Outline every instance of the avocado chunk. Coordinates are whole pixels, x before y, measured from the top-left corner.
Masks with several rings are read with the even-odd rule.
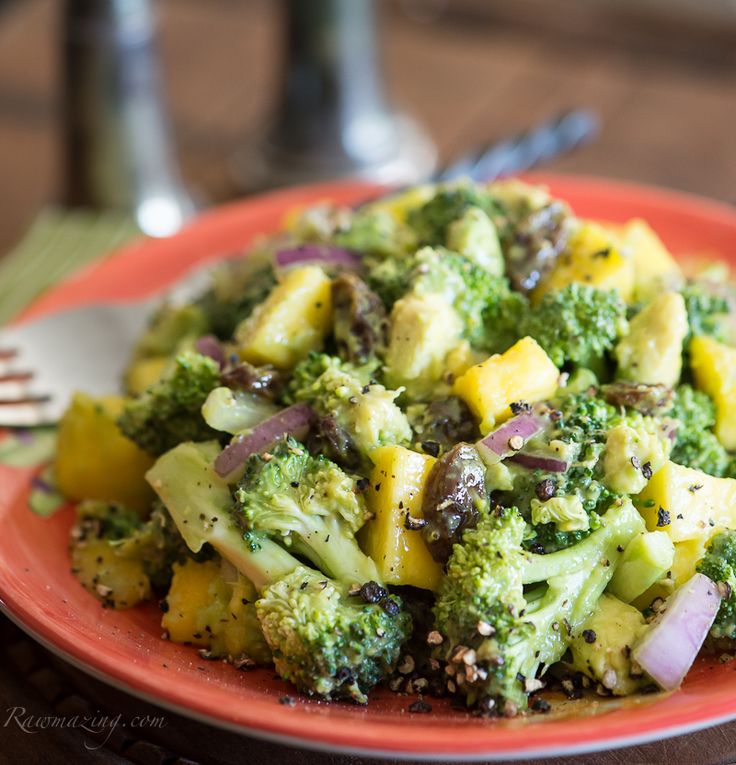
[[[603,459],[604,475],[603,482],[611,490],[617,493],[636,494],[643,490],[654,473],[662,467],[668,460],[672,445],[661,425],[651,418],[645,418],[636,427],[626,424],[619,424],[608,431]]]
[[[473,206],[467,209],[462,217],[450,224],[448,228],[446,244],[448,248],[463,255],[476,264],[495,276],[502,276],[504,272],[504,260],[500,242],[495,225],[490,218],[481,208]]]
[[[648,681],[644,675],[634,675],[630,656],[631,650],[646,628],[645,620],[637,609],[624,603],[611,595],[604,593],[598,602],[597,608],[572,639],[570,646],[572,657],[572,667],[595,681],[616,696],[630,695]]]
[[[420,399],[430,395],[441,378],[444,371],[446,355],[460,342],[463,325],[454,309],[441,295],[432,293],[422,294],[411,293],[395,303],[391,312],[389,342],[385,360],[385,377],[389,385],[396,388],[404,385],[410,397]]]
[[[618,377],[629,381],[648,384],[662,384],[673,387],[679,382],[682,366],[682,355],[683,343],[688,333],[688,318],[684,299],[678,292],[667,292],[657,297],[631,320],[628,335],[621,340],[615,349],[615,353],[618,363]]]
[[[665,576],[673,565],[675,553],[674,544],[664,531],[643,532],[628,543],[608,587],[609,591],[625,603],[630,603],[657,581]]]

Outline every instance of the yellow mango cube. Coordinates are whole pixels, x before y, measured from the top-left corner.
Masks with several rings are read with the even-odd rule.
[[[551,271],[536,288],[532,294],[532,301],[536,303],[549,291],[562,289],[570,284],[577,283],[587,285],[606,290],[617,289],[624,300],[628,301],[632,299],[634,286],[634,263],[633,258],[621,250],[613,235],[598,223],[584,222],[576,232],[572,235],[564,252],[560,255]]]
[[[227,622],[230,593],[220,574],[220,563],[216,561],[197,562],[190,559],[181,564],[173,564],[174,575],[166,600],[168,607],[162,618],[162,625],[167,631],[171,640],[180,643],[187,642],[199,646],[214,649],[219,653],[222,647],[221,631],[223,623]]]
[[[736,479],[714,477],[697,470],[669,461],[655,473],[643,491],[634,500],[650,531],[655,530],[665,531],[674,542],[709,537],[715,527],[736,528]]]
[[[712,397],[716,405],[716,415],[715,434],[724,447],[731,451],[736,450],[736,349],[725,345],[709,337],[699,336],[692,339],[690,346],[691,366],[697,387]]]
[[[374,516],[360,531],[360,540],[365,551],[375,562],[380,575],[387,584],[410,585],[434,591],[438,588],[443,569],[431,556],[420,531],[406,529],[405,522],[407,512],[413,517],[421,518],[424,487],[435,460],[430,456],[418,453],[399,446],[383,446],[372,451],[371,456],[374,466],[371,476],[371,485],[366,496],[368,507]]]
[[[57,434],[57,455],[54,469],[57,486],[64,496],[72,500],[93,499],[120,503],[132,509],[145,513],[154,495],[144,476],[155,460],[122,434],[115,423],[122,410],[124,398],[115,396],[96,398],[78,392],[60,421]]]
[[[169,357],[163,356],[155,356],[137,360],[132,363],[125,374],[125,384],[128,393],[133,396],[141,394],[154,384],[159,381],[169,361]]]
[[[511,415],[510,404],[520,401],[534,403],[551,397],[558,387],[559,371],[538,343],[532,337],[524,337],[502,354],[497,354],[472,367],[456,380],[453,386],[453,393],[463,399],[473,413],[480,421],[481,434],[487,434],[496,423],[506,419]]]
[[[308,355],[310,351],[319,349],[331,326],[332,312],[331,281],[322,269],[316,266],[304,266],[288,271],[281,282],[276,286],[263,304],[238,326],[235,332],[239,355],[245,361],[255,364],[272,364],[280,368],[289,368]]]
[[[631,219],[621,229],[619,235],[622,249],[628,252],[633,260],[634,276],[634,300],[648,302],[663,291],[677,289],[684,279],[681,268],[653,229],[642,219]]]
[[[151,585],[142,560],[118,555],[115,548],[107,539],[89,539],[73,544],[71,551],[71,562],[72,572],[84,587],[107,606],[119,610],[132,607],[151,596]]]
[[[434,196],[437,187],[431,183],[412,187],[408,190],[387,196],[371,205],[369,209],[388,213],[399,223],[405,223],[410,212],[421,207]]]

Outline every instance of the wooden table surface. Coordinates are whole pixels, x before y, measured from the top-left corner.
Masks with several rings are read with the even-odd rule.
[[[511,132],[570,106],[592,106],[602,117],[603,130],[596,143],[549,165],[549,170],[600,175],[653,183],[736,203],[736,33],[726,25],[668,24],[613,14],[606,4],[581,4],[581,0],[519,0],[514,4],[477,0],[408,0],[386,4],[382,40],[385,72],[393,100],[423,122],[436,141],[442,158]],[[159,3],[163,60],[170,108],[185,178],[202,197],[213,203],[237,195],[229,170],[232,156],[267,120],[278,72],[277,12],[268,0],[169,0]],[[44,204],[53,201],[58,187],[57,117],[58,107],[56,34],[58,2],[51,0],[17,0],[0,6],[0,176],[5,189],[0,207],[0,254],[9,248]],[[186,755],[197,761],[354,765],[362,760],[303,753],[211,731],[165,712],[167,736],[151,747],[135,742],[119,747],[85,748],[80,734],[51,730],[30,736],[0,721],[0,762],[173,762]],[[21,702],[38,713],[71,696],[109,709],[141,707],[141,703],[115,693],[56,663],[3,621],[4,646],[13,643],[17,655],[12,666],[0,662],[0,712]],[[571,763],[673,763],[713,765],[736,761],[736,723],[690,736],[627,750],[564,760]]]

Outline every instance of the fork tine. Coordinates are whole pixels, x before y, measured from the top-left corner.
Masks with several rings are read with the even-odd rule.
[[[0,407],[8,406],[29,405],[46,403],[50,401],[52,397],[47,394],[42,395],[35,395],[23,396],[12,398],[0,398]]]
[[[32,371],[21,371],[17,372],[9,372],[4,374],[0,374],[0,383],[13,383],[29,381],[33,378],[34,374]]]

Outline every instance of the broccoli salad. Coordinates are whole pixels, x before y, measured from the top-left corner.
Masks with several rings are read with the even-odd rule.
[[[283,231],[214,269],[208,289],[188,304],[161,304],[133,352],[121,394],[97,399],[78,392],[59,425],[55,480],[61,494],[77,503],[70,547],[73,574],[107,608],[126,609],[148,600],[159,602],[164,637],[243,669],[269,667],[307,696],[364,703],[378,684],[411,697],[410,711],[429,712],[434,697],[449,697],[474,714],[510,716],[550,709],[549,690],[619,696],[678,687],[701,651],[732,651],[736,637],[736,297],[723,264],[699,265],[685,274],[653,230],[642,219],[614,225],[582,219],[542,188],[507,179],[484,186],[467,182],[410,188],[352,209],[324,204],[288,214]]]

